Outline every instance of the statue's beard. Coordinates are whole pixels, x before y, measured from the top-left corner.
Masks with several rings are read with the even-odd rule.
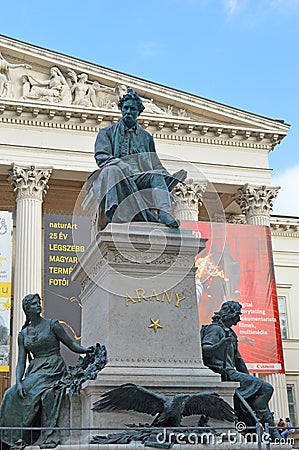
[[[125,123],[129,128],[133,126],[133,124],[134,126],[136,122],[134,118],[130,115],[128,116],[124,116],[123,119]]]

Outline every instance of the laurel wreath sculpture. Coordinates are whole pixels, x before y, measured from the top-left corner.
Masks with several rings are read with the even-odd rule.
[[[76,365],[77,366],[69,366],[66,375],[58,382],[58,386],[68,388],[70,397],[76,393],[80,394],[82,384],[88,380],[94,380],[97,376],[100,371],[106,366],[107,362],[107,351],[105,346],[97,343],[91,347],[92,351],[84,356],[85,357],[80,356]]]

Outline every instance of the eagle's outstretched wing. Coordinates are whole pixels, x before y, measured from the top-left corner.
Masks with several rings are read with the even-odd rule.
[[[183,413],[184,416],[193,415],[198,415],[203,414],[212,418],[220,420],[225,420],[231,422],[233,422],[235,419],[234,409],[216,393],[212,392],[206,392],[197,394],[194,395],[190,395],[190,397],[186,403]]]
[[[131,410],[152,415],[156,415],[157,413],[161,413],[164,409],[164,404],[166,400],[165,396],[157,394],[142,387],[131,383],[128,383],[107,392],[101,396],[100,400],[94,403],[92,410],[100,412],[101,411],[127,410]]]

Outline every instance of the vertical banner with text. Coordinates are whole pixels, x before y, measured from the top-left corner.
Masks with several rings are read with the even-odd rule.
[[[78,262],[78,255],[84,252],[90,240],[90,218],[83,216],[74,217],[70,215],[45,214],[44,219],[44,315],[47,317],[58,319],[72,335],[76,340],[80,340],[81,330],[81,319],[80,284],[78,281],[71,281],[71,274],[74,267]],[[62,354],[67,363],[72,365],[78,360],[78,355],[73,354],[67,348],[62,348]],[[73,230],[76,230],[76,235],[80,237],[80,242],[73,243]]]
[[[10,329],[11,307],[11,283],[12,261],[12,244],[13,222],[13,213],[6,211],[0,211],[0,372],[9,372],[10,346]]]
[[[239,348],[250,372],[271,373],[277,373],[284,372],[284,366],[277,297],[275,281],[270,229],[264,226],[198,222],[184,222],[181,226],[193,229],[193,234],[198,237],[208,238],[205,253],[198,255],[195,263],[196,267],[196,285],[200,324],[209,324],[214,313],[219,310],[222,303],[228,300],[236,300],[242,304],[242,311],[241,322],[234,328],[239,338]]]

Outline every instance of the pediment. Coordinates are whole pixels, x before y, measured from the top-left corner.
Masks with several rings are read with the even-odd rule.
[[[140,122],[145,128],[152,127],[158,132],[167,131],[168,135],[180,135],[185,134],[202,137],[211,136],[227,140],[236,139],[261,143],[273,147],[287,134],[289,126],[279,121],[260,116],[171,88],[144,80],[106,68],[5,37],[0,35],[0,111],[2,117],[15,115],[20,118],[32,117],[36,119],[47,120],[74,121],[78,119],[81,123],[93,123],[95,128],[102,124],[112,123],[118,120],[120,115],[117,105],[119,97],[128,85],[136,90],[143,100],[145,109],[140,118]]]

